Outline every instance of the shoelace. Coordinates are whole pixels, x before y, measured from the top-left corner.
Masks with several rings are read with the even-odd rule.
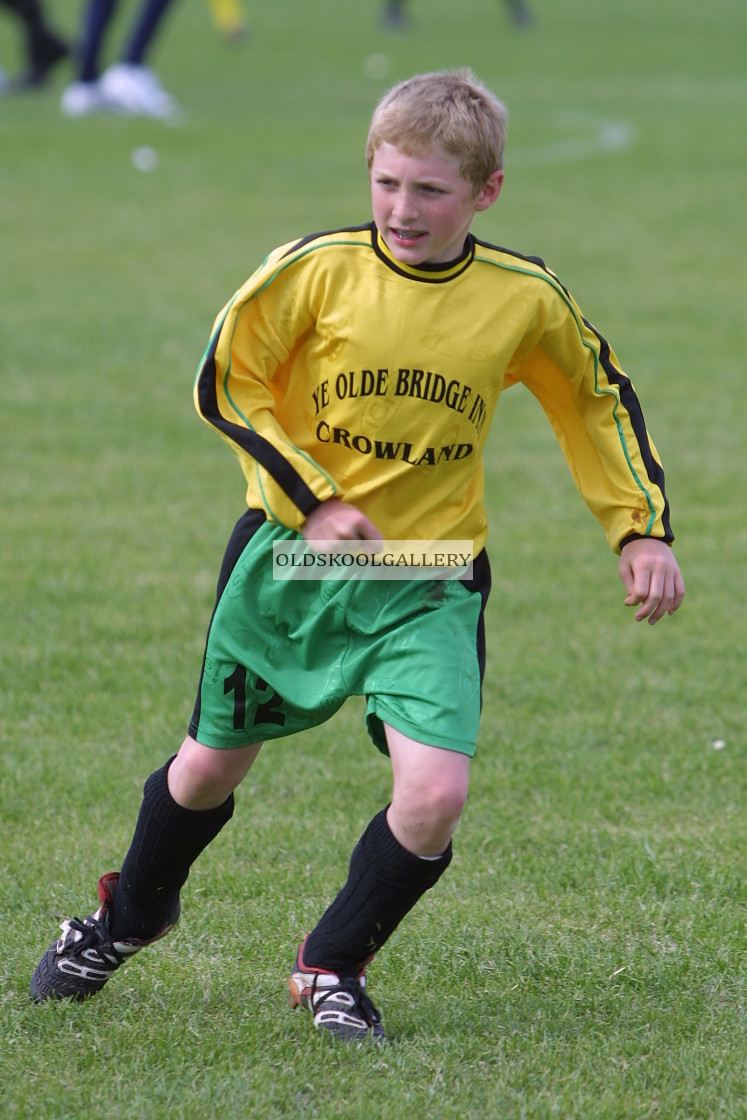
[[[63,936],[61,940],[60,949],[68,951],[72,948],[74,955],[78,956],[88,949],[94,948],[102,963],[111,967],[115,961],[122,965],[127,958],[117,951],[106,928],[101,920],[92,916],[84,920],[77,918],[71,918],[66,922]]]
[[[343,992],[351,996],[353,1003],[351,1010],[356,1012],[371,1028],[381,1023],[380,1013],[356,977],[344,977],[336,987],[328,989],[317,989],[317,980],[315,976],[311,1000],[315,1011],[319,1009],[325,1002]]]

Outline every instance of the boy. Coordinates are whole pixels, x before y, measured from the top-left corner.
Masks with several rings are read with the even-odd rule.
[[[310,1010],[315,1026],[347,1040],[384,1038],[381,1018],[366,990],[365,967],[425,891],[434,886],[451,860],[451,839],[464,806],[478,726],[485,647],[483,615],[490,584],[481,456],[501,386],[523,380],[547,410],[580,490],[620,556],[620,575],[638,620],[656,621],[679,608],[685,589],[673,553],[662,471],[633,390],[612,352],[543,262],[490,246],[469,234],[472,219],[500,196],[506,114],[503,105],[467,72],[422,74],[393,88],[374,112],[367,145],[374,223],[307,237],[275,250],[219,315],[195,383],[195,407],[237,454],[247,483],[248,510],[238,522],[226,551],[190,731],[177,755],[148,779],[133,839],[120,871],[99,881],[100,910],[86,919],[65,921],[62,938],[46,952],[30,983],[33,998],[82,998],[99,990],[126,958],[173,927],[191,864],[232,815],[234,793],[264,741],[326,721],[350,694],[367,696],[366,730],[393,765],[393,800],[371,821],[352,853],[347,881],[299,949],[290,979],[291,1001]],[[374,551],[381,540],[472,541],[475,559],[469,580],[273,580],[273,547],[305,539],[312,551],[352,541]]]

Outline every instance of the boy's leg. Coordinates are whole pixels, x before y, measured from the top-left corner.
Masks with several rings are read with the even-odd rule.
[[[182,113],[175,100],[163,89],[156,74],[144,64],[144,57],[151,48],[167,11],[171,6],[174,0],[143,0],[132,33],[121,54],[121,60],[105,70],[100,81],[100,93],[107,107],[112,111],[123,115],[151,117],[164,120],[177,118]]]
[[[27,62],[25,71],[11,85],[16,91],[42,85],[52,67],[68,54],[69,49],[66,43],[49,28],[40,0],[0,0],[0,5],[14,12],[24,25]]]
[[[171,6],[174,0],[143,0],[131,35],[122,54],[122,61],[134,65],[143,65],[145,54],[154,38],[167,11]]]
[[[393,793],[388,820],[393,833],[404,847],[422,858],[432,859],[444,851],[457,827],[467,799],[471,759],[467,754],[417,742],[385,723],[386,738],[393,770]]]
[[[187,737],[177,756],[151,775],[147,781],[135,831],[120,872],[104,876],[99,884],[100,909],[84,920],[72,919],[63,923],[63,936],[47,951],[31,979],[31,994],[36,1001],[52,998],[82,999],[100,990],[112,974],[133,953],[170,930],[179,918],[179,892],[187,879],[191,865],[232,816],[234,787],[239,784],[258,754],[261,744],[228,750],[208,748]]]
[[[79,40],[75,49],[76,61],[76,77],[63,90],[60,103],[62,111],[66,116],[78,118],[92,113],[109,111],[110,107],[100,88],[100,58],[110,23],[120,0],[88,0],[81,24]]]
[[[398,30],[406,27],[408,20],[405,8],[405,0],[385,0],[382,13],[382,20],[385,26],[394,30]]]
[[[119,0],[90,0],[84,18],[81,41],[79,49],[79,82],[92,83],[99,78],[99,58],[106,32]]]
[[[353,852],[347,883],[304,943],[304,963],[341,973],[356,974],[382,945],[425,891],[432,887],[449,864],[451,856],[450,842],[467,798],[470,759],[467,755],[419,743],[385,724],[394,780],[391,805],[372,819]]]
[[[385,942],[424,893],[436,883],[451,860],[451,838],[461,815],[467,795],[470,759],[467,755],[420,743],[385,725],[394,778],[392,804],[373,818],[352,853],[347,882],[303,944],[290,984],[294,1004],[303,1003],[314,1012],[314,1023],[346,1038],[363,1037],[369,1030],[382,1035],[377,1013],[367,1022],[366,1007],[356,1006],[351,982],[362,977],[366,963]],[[341,1006],[335,1007],[334,980],[342,980]]]
[[[188,736],[177,755],[149,777],[145,784],[143,800],[131,844],[123,863],[111,908],[110,931],[115,940],[132,939],[148,940],[155,936],[174,907],[192,864],[228,821],[233,813],[233,791],[248,771],[259,751],[261,743],[231,750],[207,748]]]
[[[525,0],[507,0],[507,4],[510,15],[518,25],[526,27],[530,25],[533,21],[532,11]]]

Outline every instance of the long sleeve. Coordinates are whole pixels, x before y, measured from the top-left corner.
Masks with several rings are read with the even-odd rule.
[[[237,293],[218,316],[194,384],[194,402],[200,416],[220,433],[238,458],[247,483],[249,505],[263,508],[270,519],[296,529],[319,503],[338,492],[334,482],[312,457],[295,444],[287,425],[280,424],[277,413],[282,381],[299,338],[310,328],[311,321],[306,303],[310,295],[302,285],[271,283],[282,269],[282,250],[277,250]]]
[[[541,302],[534,346],[526,356],[519,359],[505,382],[522,381],[538,400],[551,423],[574,480],[584,500],[604,528],[611,548],[618,553],[622,542],[633,536],[652,536],[669,542],[673,541],[661,462],[645,423],[641,407],[632,384],[606,340],[583,317],[577,304],[550,272],[548,286]]]

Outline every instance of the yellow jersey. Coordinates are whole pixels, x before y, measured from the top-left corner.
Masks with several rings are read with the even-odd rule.
[[[219,432],[238,456],[246,481],[248,506],[265,511],[270,520],[297,530],[317,504],[335,496],[360,507],[388,540],[472,540],[477,555],[487,536],[482,455],[501,390],[521,381],[536,396],[554,429],[576,485],[616,552],[627,539],[646,535],[672,541],[662,468],[632,385],[607,342],[583,316],[574,299],[544,263],[469,236],[458,261],[414,268],[394,260],[373,223],[362,226],[315,234],[275,249],[220,312],[195,380],[194,399],[199,415]]]

